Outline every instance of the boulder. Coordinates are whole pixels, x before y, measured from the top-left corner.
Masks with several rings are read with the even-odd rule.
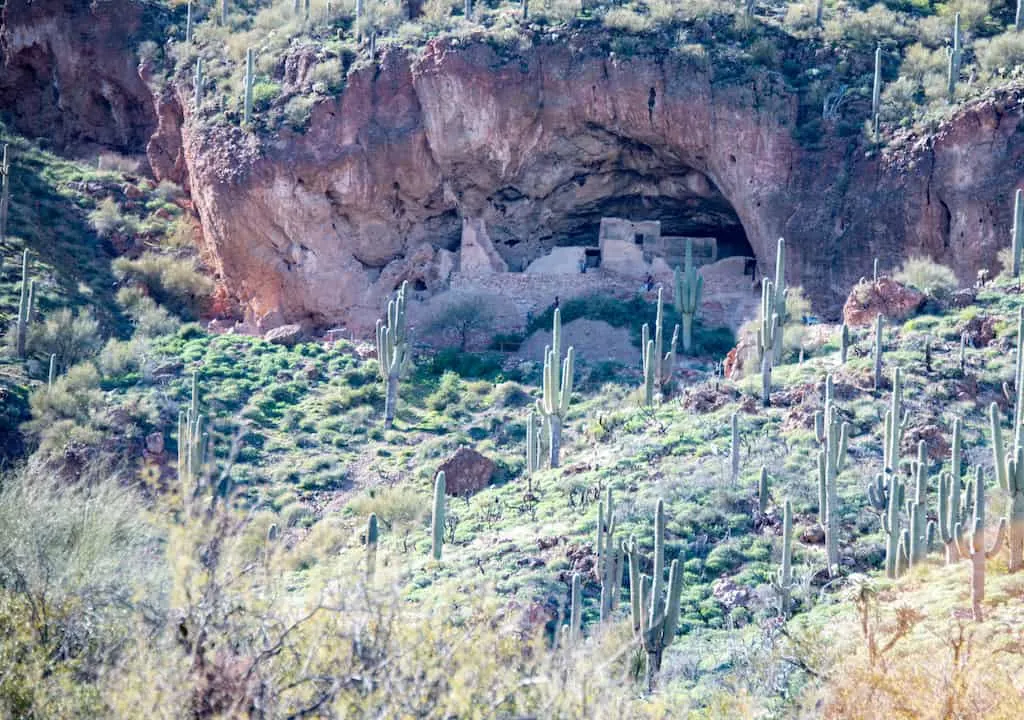
[[[494,462],[473,449],[462,446],[440,466],[439,470],[445,472],[446,478],[446,494],[453,496],[460,496],[472,494],[488,486],[495,468]]]
[[[289,324],[280,326],[268,331],[264,336],[264,340],[274,344],[278,344],[291,347],[303,339],[304,332],[301,326],[297,324]]]
[[[901,321],[914,315],[924,303],[926,298],[923,294],[888,277],[881,277],[877,282],[865,281],[854,286],[843,307],[843,318],[848,327],[867,326],[872,324],[877,316],[881,315],[888,320]]]

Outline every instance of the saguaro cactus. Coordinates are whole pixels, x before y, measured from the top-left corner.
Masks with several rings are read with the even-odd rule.
[[[954,419],[952,432],[951,471],[940,475],[938,519],[939,536],[946,548],[946,563],[950,565],[959,561],[958,534],[965,521],[961,499],[962,472],[961,455],[962,420],[958,417]]]
[[[199,411],[200,409],[198,375],[194,372],[191,382],[190,402],[187,409],[179,412],[177,443],[178,447],[178,480],[184,507],[187,513],[191,508],[191,501],[199,489],[202,481],[201,476],[205,462],[205,443],[206,437],[203,430],[203,418]]]
[[[873,350],[873,369],[874,373],[873,382],[874,389],[877,391],[881,388],[882,374],[883,342],[883,336],[882,327],[883,321],[881,313],[876,316],[875,327],[875,338]]]
[[[664,320],[662,291],[659,287],[658,294],[654,340],[650,338],[649,326],[645,323],[642,328],[642,352],[645,398],[645,406],[650,407],[654,405],[656,394],[661,394],[664,387],[671,379],[674,367],[676,349],[679,333],[679,325],[675,326],[669,350],[666,354],[662,355],[663,342],[663,326]]]
[[[541,465],[541,456],[543,451],[541,429],[537,422],[536,412],[532,409],[529,414],[526,426],[525,440],[526,444],[526,473],[528,478],[540,469]],[[532,480],[529,488],[532,490]]]
[[[766,466],[762,466],[760,472],[758,487],[758,510],[760,514],[764,515],[767,509],[770,497],[769,476]]]
[[[187,5],[186,18],[185,41],[187,43],[192,43],[192,0],[188,0]]]
[[[908,500],[906,510],[909,520],[909,543],[904,550],[908,567],[914,567],[924,560],[935,533],[934,523],[927,520],[927,499],[928,471],[926,448],[926,443],[922,439],[918,444],[917,458],[912,464],[912,474],[915,484],[914,500]]]
[[[682,319],[683,352],[689,354],[693,352],[692,327],[694,319],[700,307],[703,285],[703,278],[694,266],[692,254],[692,240],[687,239],[685,248],[684,267],[682,271],[677,267],[674,274],[674,300],[676,308]]]
[[[773,366],[782,356],[784,326],[786,318],[786,295],[784,267],[785,256],[783,238],[779,238],[777,248],[775,281],[765,280],[762,285],[762,297],[757,347],[762,369],[762,404],[767,408],[770,404],[771,374]]]
[[[203,62],[201,57],[196,59],[196,64],[194,78],[194,103],[196,110],[201,106],[203,95],[203,85],[204,81],[203,70]]]
[[[849,344],[850,342],[849,329],[845,322],[841,325],[840,332],[840,364],[844,365],[847,360]]]
[[[0,243],[6,238],[9,209],[10,187],[10,167],[8,151],[8,145],[4,144],[0,161]]]
[[[618,597],[622,574],[622,547],[615,539],[616,523],[612,491],[609,487],[605,501],[598,503],[597,541],[598,560],[595,570],[601,583],[601,597],[600,618],[602,623],[610,618],[611,611],[617,607]]]
[[[386,321],[382,319],[377,319],[376,332],[378,359],[381,375],[386,385],[385,412],[385,428],[391,428],[393,424],[400,380],[408,364],[410,354],[407,335],[406,320],[406,300],[407,282],[403,282],[397,294],[388,304]]]
[[[366,580],[368,584],[372,582],[375,574],[377,548],[379,536],[377,515],[375,513],[371,513],[368,518],[365,540],[367,549],[366,556]]]
[[[444,471],[439,471],[435,478],[431,525],[432,537],[432,554],[435,560],[441,561],[445,520],[446,488],[446,477]]]
[[[947,89],[948,99],[950,103],[954,102],[956,85],[959,79],[962,59],[962,52],[960,40],[960,13],[955,14],[952,42],[952,50],[947,50],[948,56],[948,85]]]
[[[29,251],[24,250],[22,260],[22,279],[20,293],[19,309],[16,327],[16,353],[19,358],[24,358],[26,354],[26,341],[28,327],[31,321],[33,299],[34,301],[34,282],[29,276]]]
[[[1019,441],[1024,430],[1020,424],[1015,427],[1015,449],[1009,453],[1004,452],[1004,447],[1000,425],[998,405],[993,402],[990,406],[990,419],[994,461],[998,484],[1003,491],[1007,493],[1007,504],[1005,521],[1008,525],[1008,543],[1010,554],[1008,568],[1011,573],[1021,569],[1024,556],[1024,446]]]
[[[1014,199],[1014,220],[1012,228],[1012,241],[1011,245],[1012,257],[1012,276],[1017,279],[1020,275],[1022,251],[1024,251],[1024,190],[1016,189]]]
[[[51,354],[49,360],[48,377],[47,386],[48,390],[52,389],[53,384],[56,377],[56,354]]]
[[[655,518],[655,541],[652,576],[640,575],[640,556],[635,539],[632,539],[628,550],[630,577],[631,605],[634,631],[639,637],[647,655],[646,680],[648,689],[653,688],[654,678],[659,670],[664,650],[673,641],[679,617],[682,585],[682,572],[678,559],[672,561],[668,583],[667,599],[663,597],[664,577],[664,543],[665,521],[663,500],[658,500]]]
[[[779,598],[779,612],[782,617],[789,617],[791,602],[791,591],[793,584],[791,563],[792,559],[792,536],[793,526],[791,502],[787,499],[784,506],[783,523],[783,541],[780,568],[771,584]]]
[[[228,0],[221,0],[220,7],[220,24],[226,27],[228,18]]]
[[[561,327],[560,310],[556,308],[554,312],[552,345],[545,348],[545,356],[543,378],[542,398],[537,401],[537,410],[542,416],[549,431],[548,443],[550,468],[559,467],[559,459],[562,424],[567,413],[571,398],[574,373],[574,348],[569,346],[563,363],[560,357],[561,337]]]
[[[825,402],[824,411],[815,414],[815,424],[818,441],[822,446],[818,456],[819,510],[820,521],[825,530],[827,567],[830,577],[834,577],[838,572],[838,536],[839,526],[837,476],[842,471],[845,461],[849,424],[845,422],[840,422],[834,402],[833,378],[828,374],[825,385]]]
[[[244,120],[245,124],[250,124],[252,120],[254,75],[255,71],[254,66],[254,52],[252,48],[246,50],[246,67],[244,85]]]
[[[881,48],[880,45],[876,47],[874,63],[874,72],[872,98],[872,121],[874,138],[877,142],[879,134],[881,77]]]
[[[581,578],[579,573],[574,573],[571,580],[570,603],[570,620],[569,643],[576,644],[581,637],[582,617],[581,588]]]
[[[901,536],[901,524],[900,508],[904,502],[905,487],[893,471],[877,474],[874,483],[868,487],[868,496],[870,504],[881,513],[882,528],[887,537],[886,548],[886,576],[894,580],[899,574],[899,560]]]
[[[983,621],[982,603],[984,599],[985,571],[986,560],[994,556],[1004,541],[1006,530],[1006,519],[1001,517],[995,541],[991,547],[986,549],[984,540],[985,520],[985,499],[984,476],[981,467],[977,467],[974,483],[974,511],[972,527],[969,539],[960,532],[956,532],[959,542],[959,552],[961,556],[969,559],[972,565],[971,582],[972,607],[975,621]]]
[[[884,438],[883,457],[884,467],[887,472],[895,473],[901,449],[903,434],[909,423],[909,414],[903,408],[902,368],[898,367],[894,371],[890,407],[886,412],[884,420]]]
[[[730,437],[730,478],[733,483],[738,482],[740,471],[740,448],[738,424],[738,413],[733,412],[730,417],[731,436]]]

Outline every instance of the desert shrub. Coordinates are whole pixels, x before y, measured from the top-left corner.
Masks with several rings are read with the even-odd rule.
[[[93,357],[100,349],[103,341],[99,331],[99,324],[89,309],[85,308],[73,312],[66,307],[49,314],[41,323],[33,323],[29,328],[26,345],[29,352],[47,357],[55,354],[58,368],[65,369],[77,364],[88,358]]]
[[[1013,70],[1024,64],[1024,34],[1011,30],[990,39],[980,40],[975,43],[975,49],[979,64],[984,71],[992,75],[1003,74]]]
[[[831,20],[825,23],[825,36],[830,40],[873,50],[880,41],[896,41],[908,39],[915,33],[907,24],[903,16],[896,13],[879,3],[871,6],[865,12],[853,9],[838,14]]]
[[[155,571],[159,556],[154,532],[146,523],[144,509],[131,492],[109,480],[72,488],[61,486],[45,474],[25,471],[6,476],[0,483],[0,594],[0,715],[25,718],[105,716],[96,687],[89,686],[105,667],[110,667],[135,632],[143,610],[151,618],[160,617],[163,608]]]
[[[113,339],[109,340],[100,352],[97,362],[103,375],[107,377],[119,377],[140,372],[143,368],[146,360],[151,354],[152,350],[148,342],[141,335],[128,341]]]
[[[141,166],[141,161],[135,158],[108,151],[99,154],[97,158],[97,167],[101,170],[111,171],[128,174],[136,174],[140,172]]]
[[[380,522],[390,528],[409,527],[415,525],[427,510],[425,503],[425,495],[408,486],[402,485],[392,487],[372,488],[362,495],[356,497],[349,503],[349,507],[358,517],[365,517],[375,512]]]
[[[647,31],[651,26],[651,21],[649,17],[640,14],[630,8],[620,7],[615,7],[606,13],[603,20],[604,25],[607,29],[615,31],[616,30],[638,34]]]
[[[919,90],[919,83],[907,77],[899,77],[898,79],[887,85],[882,93],[882,101],[881,114],[884,121],[900,123],[911,118],[917,106],[917,97]]]
[[[97,206],[89,215],[90,224],[101,238],[107,238],[117,235],[133,235],[137,233],[139,228],[138,219],[131,215],[123,213],[120,207],[111,196],[99,202]]]
[[[310,73],[310,79],[314,86],[321,84],[328,92],[335,92],[339,90],[343,87],[345,81],[345,77],[342,66],[341,60],[337,58],[330,58],[318,63],[314,66]]]
[[[785,27],[799,31],[804,31],[814,27],[815,23],[816,5],[812,2],[793,2],[787,4],[785,17],[783,23]]]
[[[477,353],[461,352],[455,348],[446,348],[436,353],[422,369],[427,373],[434,376],[441,376],[450,371],[465,378],[478,378],[495,379],[501,376],[503,355],[492,352]]]
[[[939,301],[945,300],[960,286],[955,274],[952,269],[925,257],[914,257],[905,261],[899,271],[894,274],[894,279],[903,284],[914,288]]]
[[[40,388],[31,394],[30,403],[35,424],[41,429],[47,428],[58,420],[65,419],[87,422],[90,415],[99,408],[103,400],[99,387],[101,378],[97,369],[92,363],[82,363],[72,367],[64,374],[57,376],[51,388]]]
[[[459,386],[460,380],[459,375],[450,371],[446,371],[442,376],[435,391],[428,396],[426,402],[427,406],[438,411],[444,411],[449,405],[458,403],[460,396],[460,390]]]
[[[117,302],[131,319],[135,327],[135,336],[151,338],[176,332],[181,324],[179,320],[171,316],[169,312],[136,287],[126,287],[119,290],[116,297]]]
[[[187,319],[195,318],[208,306],[213,290],[213,281],[196,269],[195,259],[190,257],[185,258],[148,252],[134,260],[124,257],[117,258],[113,264],[114,273],[119,279],[139,283],[156,302]]]
[[[316,98],[312,96],[302,95],[295,95],[285,104],[284,111],[284,117],[286,122],[293,128],[297,130],[301,130],[307,127],[311,118],[312,110],[316,103]]]
[[[156,196],[166,203],[174,203],[180,200],[184,197],[184,192],[179,185],[165,179],[160,181],[153,191]]]
[[[273,102],[280,96],[281,90],[281,86],[277,83],[269,81],[254,82],[252,90],[253,107],[254,111],[263,111],[269,108]]]

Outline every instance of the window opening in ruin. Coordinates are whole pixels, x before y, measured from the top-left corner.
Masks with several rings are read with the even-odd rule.
[[[644,243],[644,235],[641,233],[636,233],[634,239],[635,245],[642,246]]]
[[[416,279],[413,286],[414,290],[419,292],[423,292],[428,289],[426,283],[421,279]]]
[[[585,266],[588,268],[599,268],[601,263],[601,253],[599,248],[585,248],[584,252],[585,256]]]

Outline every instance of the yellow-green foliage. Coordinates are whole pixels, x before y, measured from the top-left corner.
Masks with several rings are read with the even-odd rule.
[[[946,298],[959,287],[959,283],[952,269],[925,257],[914,257],[905,261],[899,271],[894,275],[894,279],[901,283],[917,289],[926,294],[940,300]]]
[[[124,257],[118,257],[113,264],[114,273],[121,279],[141,284],[156,302],[188,318],[194,318],[208,305],[213,288],[211,279],[197,270],[194,258],[148,252],[134,260]]]
[[[95,355],[102,345],[98,322],[89,308],[80,308],[73,313],[69,308],[62,308],[47,315],[43,321],[30,324],[27,343],[29,353],[39,355],[48,358],[52,354],[56,355],[58,367],[62,369],[67,368]]]

